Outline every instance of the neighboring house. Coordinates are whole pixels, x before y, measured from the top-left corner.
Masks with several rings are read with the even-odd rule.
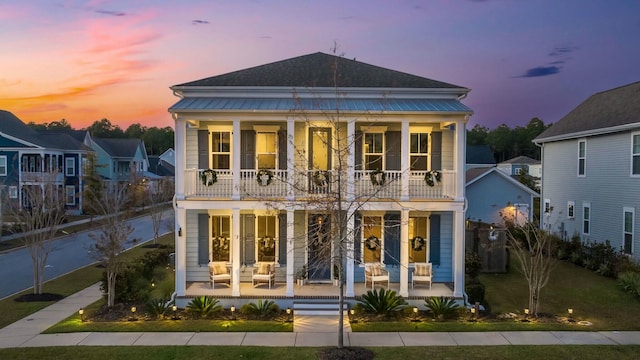
[[[119,182],[130,181],[133,177],[142,178],[156,178],[157,176],[148,172],[149,163],[144,143],[141,139],[119,138],[93,138],[88,131],[84,139],[84,144],[94,150],[96,157],[96,172],[104,179],[113,182]]]
[[[468,220],[493,224],[503,224],[505,219],[511,220],[520,225],[532,220],[534,199],[540,195],[515,179],[494,167],[474,168],[466,171],[466,196],[468,203],[466,214]]]
[[[149,164],[149,171],[159,176],[164,177],[175,177],[175,153],[173,149],[168,149],[162,154],[158,156],[148,156]]]
[[[53,183],[60,187],[65,197],[66,208],[70,214],[78,214],[82,212],[83,172],[82,164],[90,150],[72,136],[64,133],[44,132],[38,132],[32,129],[11,113],[7,111],[0,110],[0,174],[1,190],[11,199],[19,200],[24,204],[23,188],[27,186],[40,186],[46,183]]]
[[[466,145],[466,165],[465,170],[478,167],[482,167],[482,168],[495,166],[496,162],[491,149],[488,145]]]
[[[497,168],[502,171],[506,174],[511,176],[516,175],[520,175],[522,171],[524,171],[531,176],[537,178],[541,178],[542,172],[542,168],[541,161],[525,156],[520,156],[513,158],[497,164]]]
[[[577,234],[585,242],[610,242],[612,246],[633,257],[636,261],[640,260],[640,89],[640,81],[631,84],[594,94],[537,137],[534,142],[542,148],[542,185],[541,226],[567,239]]]
[[[237,304],[259,294],[288,305],[296,297],[337,298],[336,288],[331,285],[334,270],[330,263],[317,263],[318,244],[327,225],[322,210],[313,210],[308,200],[322,195],[328,184],[322,180],[336,175],[336,156],[347,157],[347,185],[342,189],[345,202],[353,202],[357,197],[374,195],[361,210],[349,217],[347,230],[355,239],[347,251],[345,293],[349,300],[365,292],[365,265],[377,263],[389,272],[391,287],[402,295],[423,303],[425,296],[447,296],[462,299],[464,291],[464,208],[465,126],[472,111],[460,102],[470,89],[322,53],[315,53],[173,86],[171,90],[181,99],[169,109],[175,121],[176,181],[176,302],[183,307],[193,296],[212,295]],[[413,262],[431,262],[434,270],[433,286],[410,287]],[[253,267],[263,263],[275,264],[275,286],[253,288]],[[224,262],[231,275],[230,284],[211,287],[208,263],[213,260]],[[338,138],[352,139],[349,153],[338,154],[325,144]],[[294,275],[308,266],[308,281],[320,284],[310,292],[307,286],[294,285]],[[380,193],[371,176],[377,170],[383,171],[391,184]],[[426,185],[425,174],[430,170],[440,170],[442,179],[433,186]],[[335,115],[336,103],[340,109],[340,132],[327,125],[329,116]],[[210,181],[214,172],[217,182]]]

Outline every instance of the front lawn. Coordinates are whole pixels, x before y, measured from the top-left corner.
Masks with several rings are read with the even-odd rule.
[[[120,359],[153,360],[162,359],[191,360],[195,359],[202,360],[208,359],[225,360],[237,359],[284,360],[315,359],[319,348],[303,347],[207,346],[159,346],[155,347],[139,346],[106,346],[100,347],[90,346],[19,348],[0,350],[0,358],[7,360],[30,359],[80,359],[89,360]],[[435,346],[423,347],[379,347],[371,348],[375,355],[375,360],[417,359],[437,360],[442,359],[490,359],[494,360],[513,359],[525,360],[532,359],[571,359],[590,360],[613,359],[621,360],[637,359],[640,352],[640,346],[576,346],[570,345],[548,346],[457,346],[439,347]]]
[[[96,283],[101,280],[104,269],[96,265],[90,265],[65,275],[46,282],[43,287],[43,292],[68,296]],[[0,300],[0,306],[3,310],[0,314],[0,328],[6,326],[54,303],[54,301],[38,302],[16,302],[15,299],[27,294],[33,293],[33,290],[27,290],[13,296]],[[153,249],[142,246],[138,246],[122,254],[124,260],[136,258]],[[174,241],[173,233],[162,236],[159,240],[159,244],[163,244],[172,245]]]

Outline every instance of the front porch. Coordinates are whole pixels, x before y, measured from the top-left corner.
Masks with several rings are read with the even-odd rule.
[[[240,282],[240,296],[234,297],[230,285],[218,284],[212,289],[209,282],[188,282],[184,296],[176,300],[182,308],[193,298],[199,296],[211,296],[219,300],[223,306],[241,306],[246,303],[254,302],[258,299],[265,299],[274,301],[282,307],[292,307],[293,302],[308,300],[338,300],[338,287],[328,283],[308,283],[302,286],[294,284],[294,297],[286,297],[286,283],[277,281],[270,290],[266,284],[261,284],[254,287],[250,282]],[[418,306],[424,304],[424,299],[436,296],[453,297],[453,289],[447,283],[433,283],[431,289],[423,285],[412,289],[409,284],[409,295],[406,299],[411,305]],[[371,289],[370,285],[365,287],[365,283],[354,283],[354,291],[355,297],[346,297],[345,300],[351,303]],[[399,293],[400,283],[391,282],[388,289]],[[386,289],[386,286],[376,285],[376,289]]]

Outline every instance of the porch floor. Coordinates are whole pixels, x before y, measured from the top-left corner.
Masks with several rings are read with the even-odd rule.
[[[261,284],[254,286],[248,282],[240,282],[240,298],[286,298],[286,283],[276,283],[270,290],[266,284]],[[338,298],[338,288],[332,284],[316,283],[312,283],[301,286],[294,285],[294,298],[323,299]],[[188,282],[184,297],[207,296],[213,296],[219,298],[232,298],[232,289],[226,284],[216,284],[215,288],[212,289],[209,282]],[[443,296],[448,297],[453,296],[453,290],[447,284],[441,283],[433,283],[431,290],[426,286],[421,284],[413,290],[409,283],[409,299],[419,299],[436,296]],[[356,297],[361,296],[371,289],[370,285],[365,287],[364,283],[354,283],[354,293]],[[399,292],[400,287],[400,283],[389,283],[389,289]],[[386,288],[386,286],[376,284],[376,288]]]

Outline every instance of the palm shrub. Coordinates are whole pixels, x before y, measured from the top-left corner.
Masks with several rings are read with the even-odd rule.
[[[440,320],[453,317],[457,313],[459,306],[454,299],[442,297],[431,297],[425,300],[425,305],[436,319],[440,319]]]
[[[628,293],[640,299],[640,273],[636,272],[626,272],[619,275],[618,279],[618,283],[621,288]]]
[[[277,314],[280,310],[279,306],[275,302],[268,300],[264,300],[260,299],[255,303],[251,303],[245,304],[241,307],[240,312],[245,315],[249,315],[256,316],[262,318],[267,318]]]
[[[204,318],[214,313],[222,310],[222,306],[219,304],[219,300],[208,296],[201,296],[193,299],[187,304],[186,310],[191,314],[199,318]]]
[[[167,312],[169,308],[169,302],[164,298],[159,298],[155,299],[152,299],[146,302],[145,307],[146,310],[149,315],[155,318],[162,318]]]
[[[392,290],[377,289],[373,290],[370,290],[357,301],[364,311],[369,313],[373,313],[381,315],[390,315],[402,310],[407,304],[405,299]]]

